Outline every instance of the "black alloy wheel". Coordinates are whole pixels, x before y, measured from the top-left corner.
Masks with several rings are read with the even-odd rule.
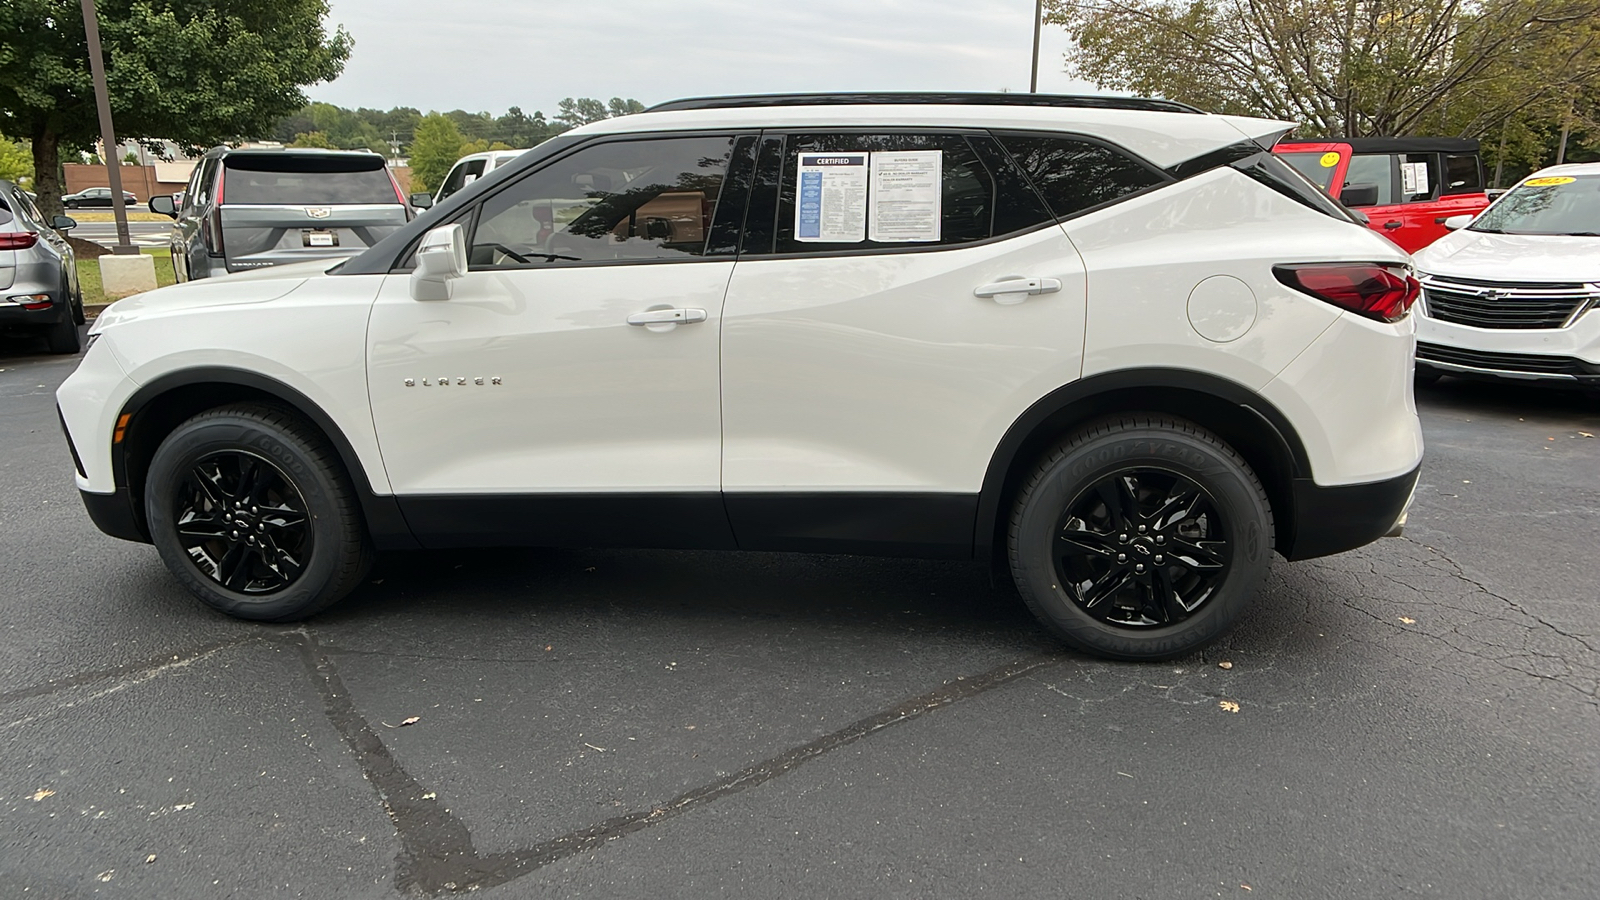
[[[174,495],[173,517],[179,542],[200,574],[230,591],[255,595],[276,593],[288,587],[301,576],[314,544],[306,502],[294,484],[271,461],[248,451],[224,451],[207,455],[192,464]]]
[[[1230,567],[1231,551],[1216,504],[1205,489],[1179,473],[1159,469],[1137,468],[1117,471],[1086,488],[1067,508],[1061,518],[1055,563],[1057,575],[1077,606],[1098,621],[1122,628],[1143,629],[1181,623],[1215,596]]]
[[[319,431],[287,409],[250,404],[217,408],[194,416],[166,435],[151,460],[144,487],[144,505],[152,541],[173,576],[208,606],[238,618],[277,622],[294,621],[314,615],[354,589],[371,563],[371,552],[355,490],[337,454]]]
[[[1076,649],[1111,659],[1156,660],[1189,654],[1226,633],[1246,611],[1268,567],[1273,538],[1273,517],[1263,486],[1246,462],[1219,437],[1188,421],[1157,415],[1129,415],[1088,425],[1045,454],[1018,492],[1010,523],[1008,547],[1013,577],[1024,600],[1045,627]]]

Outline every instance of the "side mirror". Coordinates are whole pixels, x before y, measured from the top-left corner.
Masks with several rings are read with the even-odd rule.
[[[52,217],[52,228],[58,231],[65,233],[76,227],[78,223],[73,218],[60,215]]]
[[[414,208],[423,210],[431,208],[434,204],[432,195],[426,192],[412,193],[408,200],[409,204]]]
[[[1346,207],[1376,206],[1378,202],[1379,186],[1375,183],[1349,183],[1344,186],[1340,194],[1340,200]]]
[[[1491,202],[1498,198],[1509,190],[1509,188],[1490,188],[1485,191],[1486,196]]]
[[[1458,230],[1464,228],[1472,222],[1475,216],[1470,214],[1462,214],[1448,217],[1444,219],[1442,223],[1445,228],[1452,231]]]
[[[152,196],[146,205],[150,212],[165,215],[172,218],[177,218],[177,208],[174,196],[170,195]]]
[[[467,257],[464,231],[459,222],[431,229],[423,237],[415,254],[416,266],[410,277],[410,292],[413,299],[420,301],[438,301],[451,299],[454,281],[467,273]]]

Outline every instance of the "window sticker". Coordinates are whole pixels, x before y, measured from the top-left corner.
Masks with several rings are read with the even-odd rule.
[[[871,240],[878,242],[938,242],[941,237],[942,150],[925,151],[877,152],[871,154],[872,194]]]
[[[808,242],[859,242],[866,239],[867,194],[869,153],[800,153],[798,163],[798,195],[795,211],[795,240]]]
[[[1429,192],[1427,162],[1401,162],[1402,193],[1409,194],[1420,194]]]
[[[1525,186],[1539,187],[1546,186],[1554,186],[1572,183],[1576,181],[1575,177],[1565,176],[1546,176],[1537,178],[1530,179],[1524,182]]]

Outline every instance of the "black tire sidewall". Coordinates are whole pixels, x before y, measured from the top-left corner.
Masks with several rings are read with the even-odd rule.
[[[155,452],[146,481],[146,513],[152,540],[166,565],[187,588],[209,606],[234,617],[264,621],[290,621],[310,614],[325,606],[324,593],[339,572],[343,533],[334,474],[314,460],[314,449],[294,435],[246,414],[222,414],[186,422],[173,432]],[[282,591],[266,595],[249,595],[228,590],[200,572],[179,544],[174,525],[173,510],[174,494],[185,473],[204,456],[223,451],[245,451],[269,460],[299,491],[306,504],[312,531],[312,552],[299,579]]]
[[[1056,458],[1023,499],[1013,552],[1014,571],[1027,603],[1037,616],[1070,643],[1103,656],[1126,659],[1164,659],[1192,652],[1228,631],[1247,608],[1267,571],[1272,545],[1271,516],[1254,476],[1243,465],[1207,442],[1166,427],[1147,425],[1121,428],[1083,441]],[[1083,491],[1119,470],[1148,467],[1175,472],[1200,484],[1213,500],[1233,552],[1229,570],[1216,593],[1201,609],[1178,625],[1142,631],[1099,622],[1082,610],[1061,586],[1051,551],[1061,514]]]

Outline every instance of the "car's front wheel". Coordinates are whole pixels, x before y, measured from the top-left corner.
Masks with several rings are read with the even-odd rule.
[[[1013,577],[1027,605],[1047,628],[1073,647],[1113,659],[1158,660],[1194,652],[1230,629],[1246,610],[1268,568],[1273,539],[1272,513],[1262,484],[1243,459],[1218,437],[1188,421],[1140,414],[1107,420],[1080,431],[1045,455],[1019,493],[1010,520],[1009,549]]]
[[[146,513],[153,542],[167,566],[183,585],[212,608],[240,618],[279,622],[303,619],[329,606],[355,587],[370,564],[371,556],[354,490],[335,453],[315,430],[285,411],[265,406],[239,405],[204,412],[179,425],[162,443],[152,459],[146,484]]]

